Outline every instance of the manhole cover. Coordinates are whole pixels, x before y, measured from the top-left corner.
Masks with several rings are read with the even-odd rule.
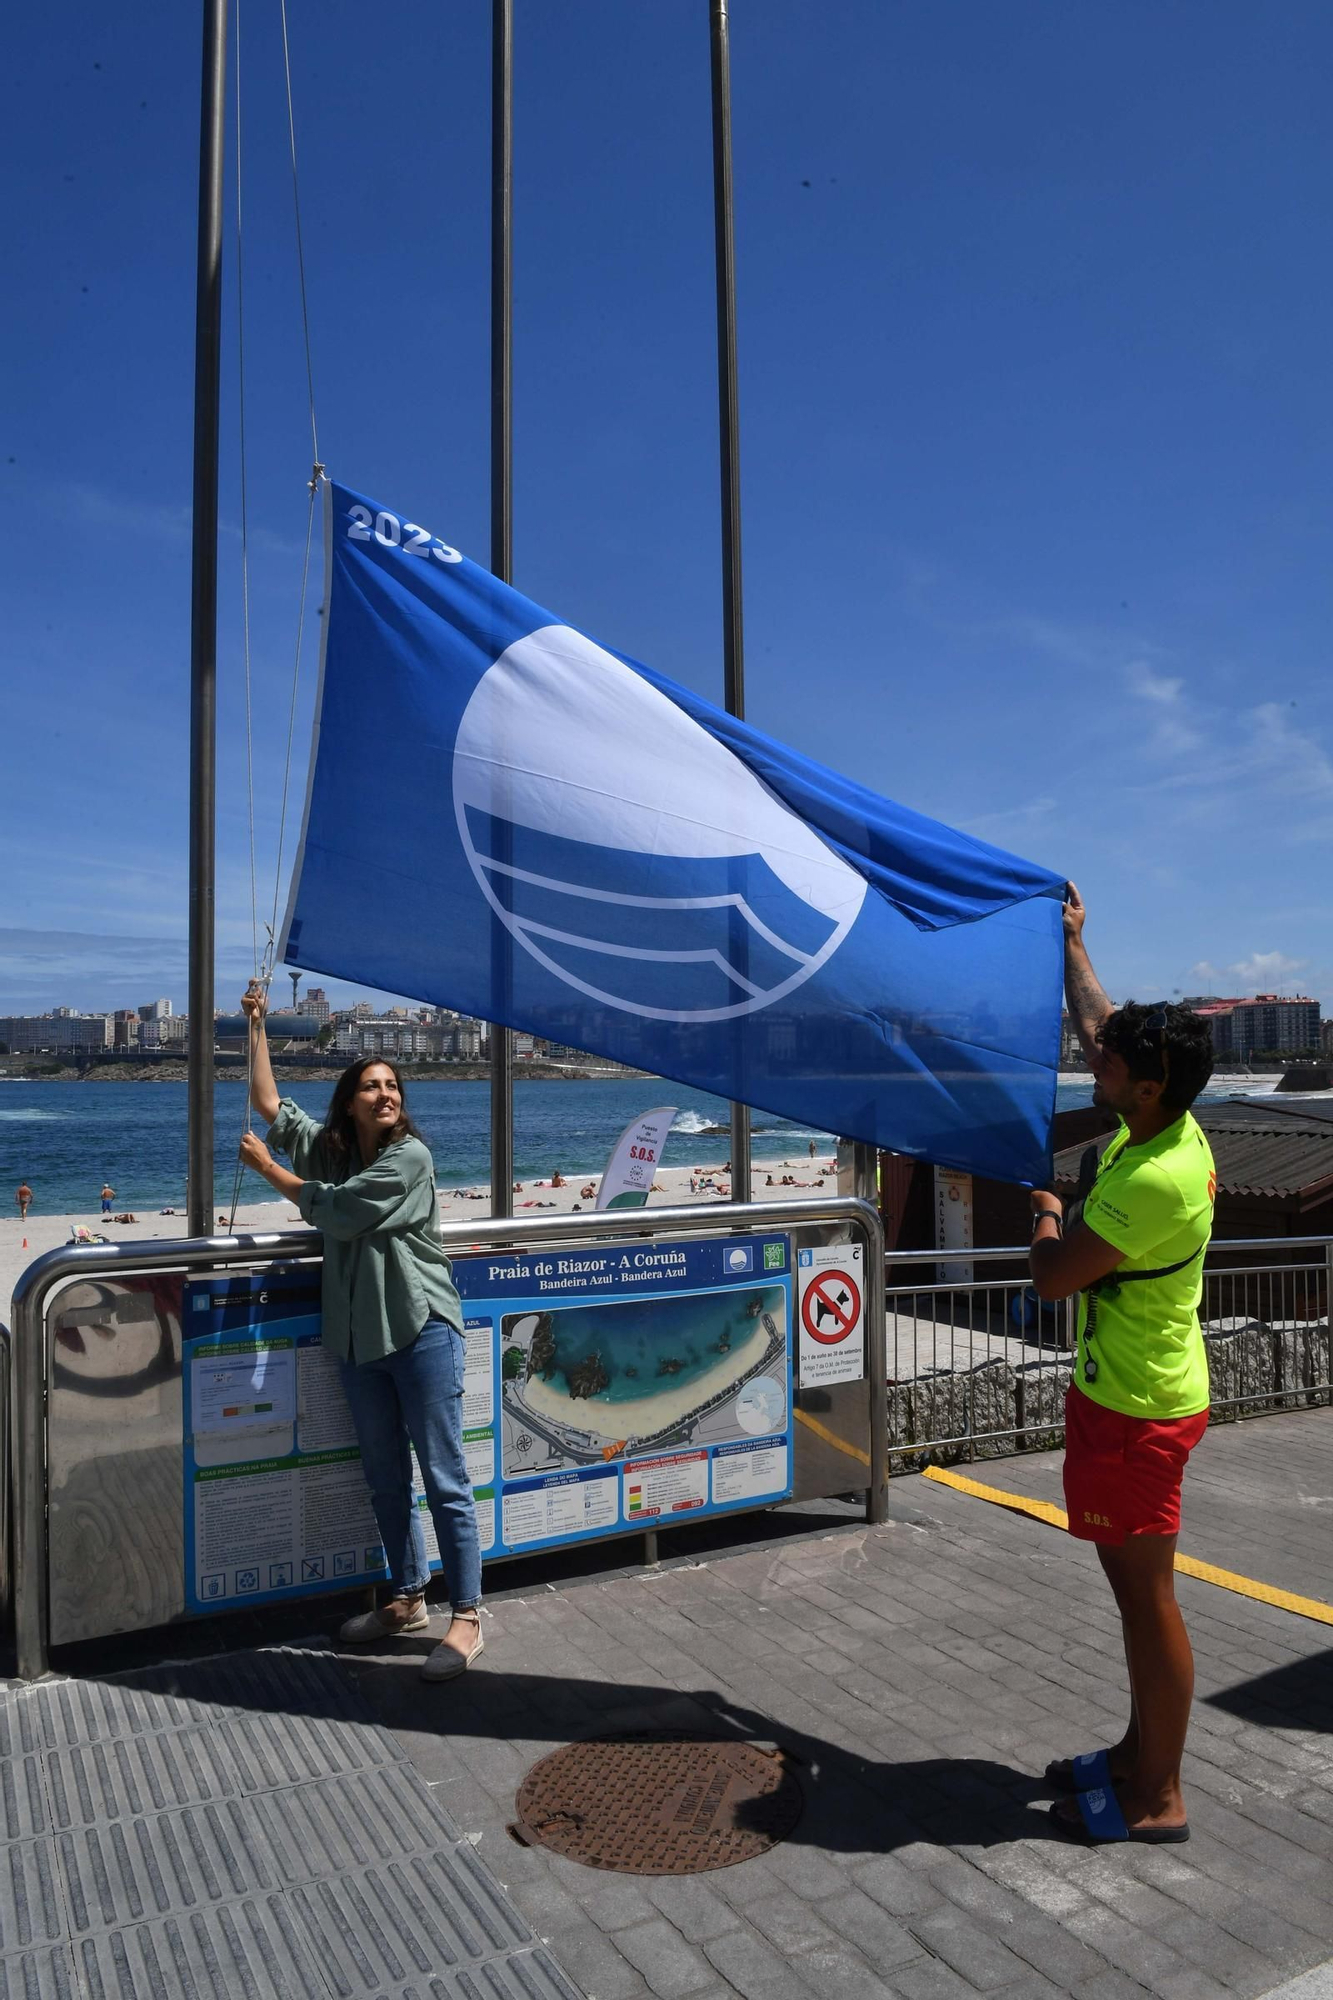
[[[765,1852],[790,1833],[800,1816],[804,1797],[781,1751],[735,1740],[701,1738],[679,1733],[646,1733],[573,1743],[533,1765],[518,1792],[515,1836],[527,1844],[539,1844],[594,1868],[649,1875],[694,1873],[729,1866]]]

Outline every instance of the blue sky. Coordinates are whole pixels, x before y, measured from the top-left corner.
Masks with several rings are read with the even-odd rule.
[[[1251,0],[885,4],[885,0],[733,0],[733,47],[748,706],[755,723],[879,790],[1074,876],[1087,897],[1094,959],[1115,996],[1278,988],[1333,997],[1327,909],[1333,818],[1333,585],[1329,75],[1333,14],[1320,0],[1257,11]],[[0,575],[0,1010],[185,1000],[189,548],[198,31],[195,7],[74,5],[14,16],[1,95],[6,156]],[[721,699],[707,0],[516,0],[515,582],[584,630]],[[336,473],[484,561],[487,549],[488,5],[454,0],[382,18],[349,0],[290,0],[320,453]],[[310,452],[275,0],[242,0],[246,342],[260,901],[271,906]],[[234,248],[229,228],[220,714],[219,1003],[249,972],[251,930],[240,643]],[[299,819],[315,655],[308,645],[292,786]],[[393,748],[367,735],[367,784],[393,787]]]

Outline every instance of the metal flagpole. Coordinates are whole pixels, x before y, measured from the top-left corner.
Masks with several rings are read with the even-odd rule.
[[[214,1173],[214,934],[215,912],[217,543],[221,317],[221,283],[227,0],[204,0],[197,267],[192,552],[189,855],[188,1142],[187,1217],[190,1236],[213,1233]]]
[[[744,716],[744,663],[741,558],[741,525],[735,296],[728,0],[710,0],[711,84],[717,308],[725,686],[725,707],[731,715]],[[749,1105],[731,1104],[731,1186],[733,1201],[750,1201],[751,1138]]]
[[[491,368],[491,498],[490,569],[502,582],[512,582],[512,105],[513,0],[492,0]],[[491,1213],[505,1218],[513,1214],[513,1051],[510,1030],[492,1022],[490,1036],[490,1111]],[[495,971],[507,988],[510,946],[508,934],[496,923]]]

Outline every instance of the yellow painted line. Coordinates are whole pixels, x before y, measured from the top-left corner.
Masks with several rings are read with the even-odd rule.
[[[870,1456],[858,1447],[839,1438],[827,1427],[816,1419],[799,1410],[793,1412],[797,1421],[823,1440],[868,1468],[872,1462]]]
[[[1310,1619],[1333,1626],[1333,1606],[1323,1601],[1307,1598],[1179,1554],[1175,1558],[1175,1569],[1179,1572]]]
[[[1017,1495],[986,1485],[945,1468],[929,1466],[924,1469],[924,1477],[968,1494],[1030,1516],[1063,1530],[1068,1528],[1067,1512],[1053,1504]]]
[[[1321,1623],[1333,1626],[1333,1605],[1320,1600],[1304,1597],[1178,1553],[1173,1564],[1177,1572]],[[1067,1531],[1068,1521],[1066,1511],[1054,1505],[989,1486],[943,1467],[924,1467],[924,1477],[970,1495],[1032,1517]]]

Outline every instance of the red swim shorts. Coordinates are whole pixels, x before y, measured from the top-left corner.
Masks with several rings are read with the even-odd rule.
[[[1180,1497],[1185,1462],[1208,1426],[1208,1412],[1171,1420],[1138,1419],[1101,1406],[1071,1384],[1066,1399],[1066,1453],[1063,1474],[1070,1535],[1099,1543],[1121,1545],[1129,1535],[1177,1535],[1180,1525]]]

